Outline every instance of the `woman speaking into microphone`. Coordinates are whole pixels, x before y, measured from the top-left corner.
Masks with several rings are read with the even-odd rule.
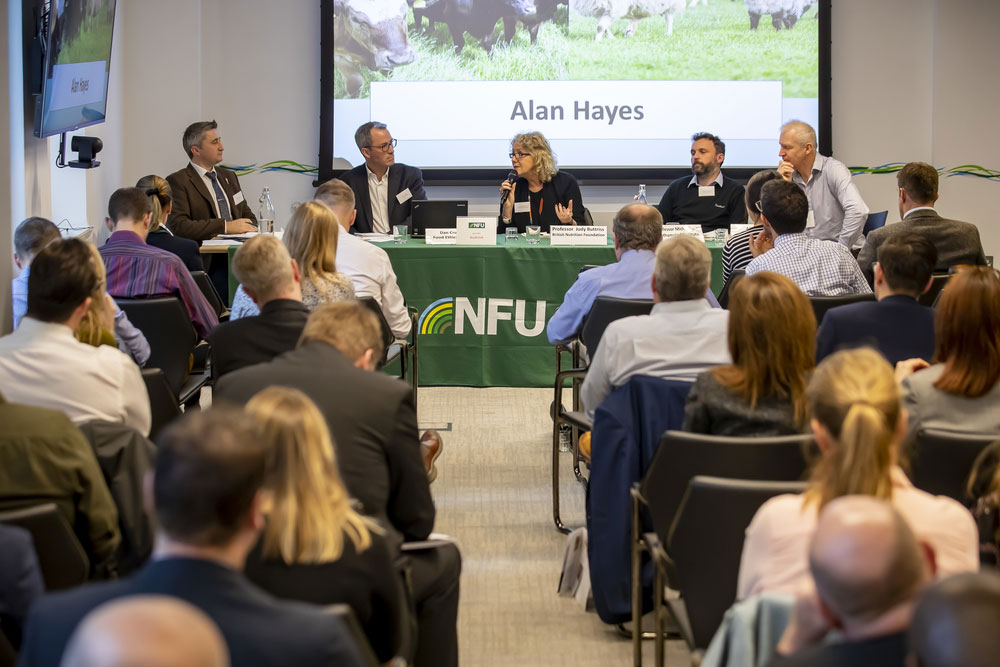
[[[511,142],[510,158],[517,177],[506,180],[501,184],[501,215],[504,221],[503,226],[516,226],[519,232],[524,232],[527,225],[539,225],[542,232],[548,232],[551,226],[563,224],[568,225],[584,224],[584,208],[578,183],[572,175],[559,171],[549,143],[540,132],[529,132],[516,135]]]

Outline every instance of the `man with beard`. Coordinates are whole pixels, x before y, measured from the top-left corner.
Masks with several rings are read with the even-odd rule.
[[[692,135],[691,160],[693,176],[679,178],[670,184],[657,207],[666,223],[678,222],[690,224],[701,224],[704,232],[708,233],[720,228],[727,228],[732,224],[746,224],[747,215],[744,203],[744,185],[724,177],[720,170],[725,158],[725,145],[720,137],[704,132]]]

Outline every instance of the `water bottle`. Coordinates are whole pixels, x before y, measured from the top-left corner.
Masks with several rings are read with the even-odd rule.
[[[264,187],[259,199],[259,206],[257,216],[258,228],[260,233],[273,234],[274,230],[274,225],[275,209],[271,201],[269,187]]]
[[[634,196],[634,200],[643,205],[648,205],[646,194],[646,188],[645,184],[640,184],[638,193]]]

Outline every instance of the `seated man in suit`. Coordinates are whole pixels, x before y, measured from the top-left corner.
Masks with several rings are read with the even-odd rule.
[[[338,177],[349,185],[354,193],[357,215],[354,225],[355,232],[368,233],[372,232],[391,233],[395,225],[410,225],[411,199],[426,199],[421,171],[417,168],[400,163],[395,163],[394,148],[397,142],[391,136],[386,125],[378,122],[368,122],[359,127],[355,134],[355,141],[366,163],[344,173]]]
[[[595,353],[581,389],[581,398],[587,414],[592,417],[596,409],[613,389],[624,384],[634,375],[647,375],[665,378],[694,381],[698,373],[712,366],[731,362],[727,339],[729,311],[712,308],[703,297],[711,278],[711,254],[703,242],[691,236],[675,236],[660,243],[656,250],[656,263],[651,279],[654,305],[650,314],[623,318],[609,324]]]
[[[237,234],[256,230],[256,220],[234,172],[218,166],[222,161],[224,150],[215,120],[192,123],[183,133],[182,143],[190,161],[186,167],[167,176],[172,198],[172,209],[167,221],[170,231],[180,237],[201,241],[225,233]]]
[[[150,228],[152,210],[149,198],[140,189],[127,187],[116,190],[110,198],[108,227],[112,234],[100,249],[107,271],[107,292],[117,298],[127,298],[164,295],[177,296],[185,307],[199,336],[204,339],[218,323],[217,315],[200,290],[181,259],[173,253],[148,245],[145,240]]]
[[[211,345],[212,371],[215,378],[244,367],[271,360],[280,354],[294,349],[308,318],[309,310],[302,302],[300,279],[297,263],[292,259],[283,243],[272,235],[260,235],[247,241],[235,252],[231,268],[247,294],[260,310],[258,315],[222,323],[213,330],[207,339]]]
[[[221,378],[214,388],[215,399],[243,405],[259,391],[274,384],[299,389],[312,399],[325,417],[334,440],[341,473],[351,497],[360,502],[363,513],[374,518],[390,531],[390,541],[395,543],[427,540],[434,526],[435,510],[417,435],[417,426],[411,389],[401,381],[371,370],[381,354],[381,337],[376,318],[365,306],[356,303],[333,303],[317,307],[311,312],[297,348],[270,361],[236,371]],[[458,664],[456,625],[459,593],[460,555],[455,545],[449,543],[437,548],[405,552],[410,561],[419,629],[415,665],[451,667]]]
[[[901,222],[884,226],[869,233],[858,256],[858,262],[869,281],[874,277],[873,263],[876,259],[879,246],[894,235],[905,232],[915,232],[927,238],[936,248],[938,257],[934,272],[946,274],[950,267],[957,265],[987,265],[978,229],[974,224],[944,218],[935,211],[934,205],[939,196],[938,191],[939,178],[937,170],[927,163],[912,162],[905,165],[897,174],[898,196],[898,206]]]
[[[929,586],[919,598],[908,633],[908,642],[910,653],[908,665],[912,667],[968,667],[994,664],[1000,654],[1000,634],[995,631],[1000,625],[1000,575],[985,569],[981,572],[957,574]]]
[[[810,204],[806,196],[798,185],[784,180],[773,180],[765,183],[761,189],[761,209],[764,231],[749,243],[754,258],[746,267],[747,277],[759,271],[772,271],[789,277],[807,296],[830,296],[871,293],[871,289],[847,246],[835,241],[823,240],[805,234]]]
[[[12,280],[13,329],[17,329],[27,309],[28,281],[30,273],[30,264],[35,255],[50,242],[61,238],[61,234],[57,226],[47,219],[39,217],[31,217],[24,220],[19,224],[14,233],[14,262],[20,270],[20,274]]]
[[[929,240],[919,234],[907,232],[893,235],[879,246],[874,288],[878,301],[849,304],[828,310],[821,323],[818,334],[817,363],[839,349],[868,344],[880,351],[892,365],[906,359],[919,358],[931,361],[935,347],[933,309],[919,304],[916,299],[930,287],[932,270],[937,260],[937,250]]]
[[[220,628],[234,665],[361,665],[360,656],[344,625],[337,618],[309,605],[278,600],[251,585],[240,573],[247,555],[257,541],[263,524],[265,499],[261,491],[268,459],[267,443],[240,411],[217,408],[187,414],[170,425],[159,438],[151,493],[159,525],[156,551],[152,560],[132,577],[44,596],[30,611],[21,657],[23,664],[42,667],[57,666],[73,631],[90,611],[108,601],[135,595],[168,595],[187,601],[208,615]]]

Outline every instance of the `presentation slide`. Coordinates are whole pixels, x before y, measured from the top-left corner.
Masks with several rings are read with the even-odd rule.
[[[816,0],[571,0],[567,3],[554,0],[334,0],[334,156],[354,166],[364,161],[352,137],[357,126],[372,119],[387,124],[397,142],[396,160],[426,168],[507,168],[511,137],[520,132],[538,130],[550,140],[562,168],[656,168],[689,166],[690,135],[703,130],[719,135],[727,145],[727,167],[766,167],[776,165],[779,127],[785,120],[798,119],[818,126],[819,24]]]

